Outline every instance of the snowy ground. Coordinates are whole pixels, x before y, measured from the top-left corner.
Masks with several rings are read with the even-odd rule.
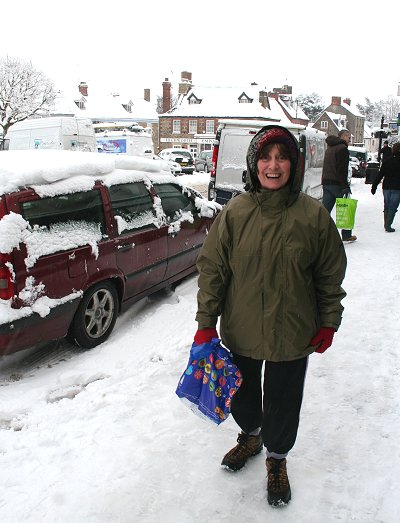
[[[198,418],[183,405],[174,393],[178,380],[186,365],[188,353],[196,327],[196,276],[190,277],[171,294],[162,294],[142,301],[121,317],[109,341],[92,351],[80,352],[64,342],[55,345],[52,350],[27,351],[0,359],[0,519],[4,523],[115,523],[158,522],[164,523],[243,522],[323,523],[327,522],[396,523],[400,522],[400,499],[398,495],[400,479],[400,350],[399,294],[400,282],[400,218],[396,219],[399,231],[388,235],[382,227],[382,196],[379,188],[374,197],[362,180],[353,180],[353,196],[359,200],[356,233],[360,240],[347,246],[348,264],[344,320],[331,348],[323,355],[311,355],[298,441],[287,459],[293,497],[289,507],[274,510],[267,505],[264,460],[262,454],[252,459],[240,473],[230,473],[220,467],[222,456],[235,443],[237,428],[231,417],[218,428]]]

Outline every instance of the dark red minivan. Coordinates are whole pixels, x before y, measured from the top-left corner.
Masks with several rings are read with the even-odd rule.
[[[113,328],[119,312],[140,299],[195,272],[198,252],[220,206],[207,200],[194,189],[183,186],[170,173],[168,165],[158,161],[139,158],[111,158],[95,153],[38,150],[34,151],[3,151],[0,155],[0,356],[66,336],[82,347],[91,348],[106,340]]]

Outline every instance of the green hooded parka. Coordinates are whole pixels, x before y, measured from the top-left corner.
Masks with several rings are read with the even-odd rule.
[[[198,257],[197,266],[199,273],[198,307],[196,318],[200,328],[215,327],[220,316],[220,333],[223,344],[232,352],[255,359],[278,362],[294,360],[307,356],[316,349],[309,342],[321,326],[339,329],[343,308],[341,301],[346,295],[341,286],[346,271],[346,257],[342,241],[330,215],[320,202],[301,192],[301,165],[297,140],[287,129],[277,126],[267,126],[260,130],[250,144],[247,156],[247,162],[251,191],[236,196],[226,205],[213,224]],[[292,160],[291,178],[286,186],[276,191],[261,188],[257,175],[257,161],[260,148],[265,145],[269,129],[282,129],[286,133],[281,143],[291,141]]]

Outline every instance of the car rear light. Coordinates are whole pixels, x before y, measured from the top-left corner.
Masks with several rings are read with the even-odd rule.
[[[362,162],[361,164],[362,168],[366,168],[366,162]]]
[[[210,178],[215,182],[216,177],[217,157],[218,159],[219,142],[215,140],[214,144],[212,158],[212,162],[210,170]]]
[[[209,188],[209,192],[208,197],[209,201],[211,201],[215,200],[216,196],[216,192],[214,187],[213,186]]]
[[[11,264],[11,259],[9,255],[4,254],[0,254],[0,299],[6,300],[11,299],[14,295],[14,279],[12,274],[12,270],[8,264]]]

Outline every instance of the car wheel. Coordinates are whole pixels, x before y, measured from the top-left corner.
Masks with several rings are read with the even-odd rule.
[[[119,303],[117,289],[109,282],[105,281],[95,285],[86,291],[72,321],[69,332],[68,338],[83,348],[92,348],[104,342],[110,335],[114,327],[119,311]]]

